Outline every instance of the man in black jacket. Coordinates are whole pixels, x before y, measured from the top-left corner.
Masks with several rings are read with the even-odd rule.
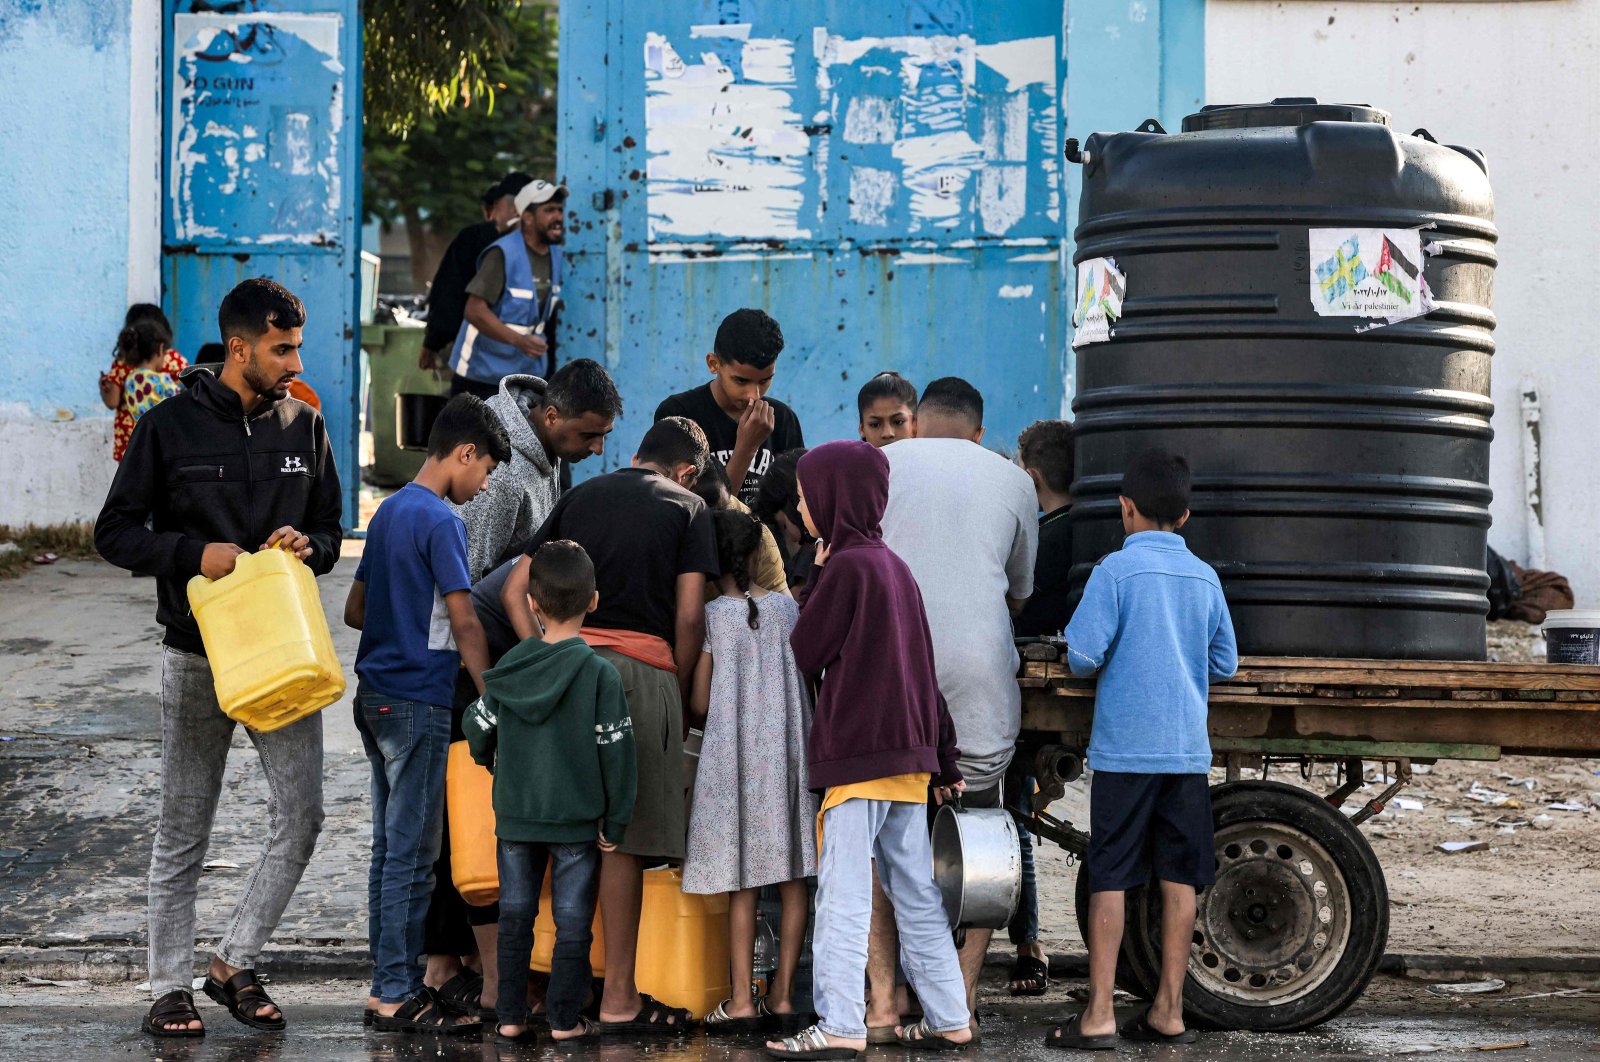
[[[228,574],[247,549],[278,547],[290,550],[321,576],[337,562],[342,535],[340,485],[321,414],[287,394],[298,373],[305,312],[300,299],[272,280],[257,277],[240,283],[222,302],[219,319],[227,355],[219,376],[198,372],[185,391],[155,406],[139,420],[97,523],[94,543],[103,557],[119,567],[158,577],[158,621],[163,625],[161,810],[152,853],[148,903],[150,984],[155,1002],[142,1027],[153,1036],[203,1036],[191,991],[197,891],[235,724],[218,706],[209,661],[187,601],[186,583],[198,573],[214,580]],[[322,719],[314,715],[268,734],[249,730],[268,783],[268,825],[262,852],[245,881],[242,898],[210,963],[205,990],[242,1022],[258,1029],[282,1030],[285,1020],[257,980],[253,968],[308,864],[322,820]]]

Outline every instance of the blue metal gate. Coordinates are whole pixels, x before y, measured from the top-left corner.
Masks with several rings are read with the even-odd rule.
[[[1060,152],[1064,113],[1064,5],[1058,0],[909,0],[846,4],[837,0],[562,0],[560,171],[572,190],[564,354],[604,359],[623,390],[628,412],[605,466],[625,463],[662,396],[706,380],[703,361],[721,316],[742,305],[762,306],[778,319],[788,340],[773,394],[795,406],[811,441],[855,436],[855,390],[875,372],[892,367],[921,385],[942,374],[966,377],[985,394],[992,441],[1005,446],[1032,419],[1061,414],[1069,310],[1062,284],[1067,207]]]
[[[216,315],[221,298],[239,281],[252,276],[271,276],[301,297],[307,308],[303,355],[305,381],[318,393],[345,489],[345,523],[354,528],[359,475],[357,455],[358,305],[361,28],[357,0],[259,0],[223,6],[206,0],[168,0],[165,11],[163,277],[165,307],[176,329],[179,348],[192,354],[201,344],[219,340]]]

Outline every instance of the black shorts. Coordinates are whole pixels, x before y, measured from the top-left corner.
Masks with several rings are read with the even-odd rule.
[[[1085,863],[1091,892],[1120,891],[1148,883],[1152,870],[1158,879],[1201,887],[1215,882],[1215,860],[1212,813],[1207,775],[1097,772],[1092,773],[1090,801],[1090,841]]]

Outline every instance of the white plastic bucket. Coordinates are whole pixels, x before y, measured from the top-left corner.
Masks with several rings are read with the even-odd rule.
[[[1547,613],[1541,632],[1546,644],[1547,663],[1600,665],[1600,609],[1575,609],[1571,610],[1554,610]]]

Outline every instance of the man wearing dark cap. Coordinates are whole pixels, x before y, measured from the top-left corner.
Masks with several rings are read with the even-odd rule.
[[[521,225],[493,242],[479,257],[477,273],[468,284],[465,314],[451,355],[452,393],[474,393],[486,399],[497,395],[500,378],[515,372],[549,378],[554,366],[554,317],[561,295],[566,188],[537,179],[523,186],[513,200]]]
[[[444,366],[440,355],[449,351],[460,329],[466,306],[468,284],[477,271],[479,258],[491,243],[516,227],[518,212],[515,205],[515,195],[534,179],[529,174],[513,171],[486,189],[481,198],[483,221],[465,227],[454,238],[440,261],[429,289],[427,323],[419,365],[426,370]]]

